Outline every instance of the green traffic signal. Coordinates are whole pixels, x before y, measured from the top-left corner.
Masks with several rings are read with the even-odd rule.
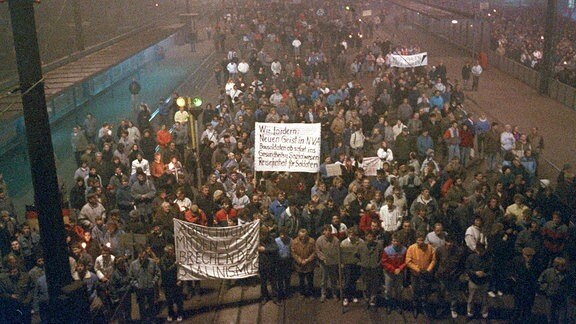
[[[192,99],[192,103],[194,107],[198,107],[202,106],[203,101],[202,100],[200,97],[195,97]]]

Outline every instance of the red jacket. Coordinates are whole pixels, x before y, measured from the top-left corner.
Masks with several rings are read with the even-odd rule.
[[[215,215],[215,222],[220,224],[221,223],[227,222],[229,218],[232,219],[237,219],[237,211],[233,208],[232,208],[227,212],[222,207]]]
[[[462,147],[472,148],[473,146],[473,136],[470,130],[463,131],[465,130],[460,130],[460,136],[461,140],[460,145]]]
[[[157,143],[162,147],[164,147],[168,145],[171,141],[171,135],[169,131],[167,130],[159,130],[157,133]]]
[[[362,214],[359,224],[359,228],[362,233],[367,233],[365,232],[371,229],[371,223],[373,219],[379,220],[377,214],[371,213],[366,213],[366,212]]]
[[[199,209],[197,213],[194,214],[190,209],[186,209],[184,213],[184,217],[186,221],[199,225],[206,226],[207,224],[207,218],[205,214],[202,210]]]
[[[385,271],[389,273],[393,273],[397,269],[404,270],[406,266],[406,251],[407,251],[406,247],[402,246],[399,251],[396,251],[393,246],[394,245],[390,245],[385,248],[382,254],[382,259],[381,263]]]

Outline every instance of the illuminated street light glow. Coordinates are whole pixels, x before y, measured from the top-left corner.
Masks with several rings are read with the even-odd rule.
[[[186,99],[183,97],[179,97],[176,99],[176,103],[178,107],[185,107],[186,105]]]

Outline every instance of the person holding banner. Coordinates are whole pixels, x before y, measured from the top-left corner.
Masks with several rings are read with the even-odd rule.
[[[222,208],[217,212],[216,213],[214,219],[214,224],[221,227],[225,227],[229,226],[229,220],[236,220],[237,218],[237,212],[233,207],[232,209],[232,204],[229,198],[225,197],[222,201]]]

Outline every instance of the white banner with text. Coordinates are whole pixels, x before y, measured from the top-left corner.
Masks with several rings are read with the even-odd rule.
[[[242,225],[227,227],[206,227],[183,221],[174,218],[174,231],[176,258],[179,265],[178,270],[178,280],[230,279],[240,279],[258,275],[258,253],[257,249],[259,244],[259,220]]]
[[[313,124],[295,123],[256,123],[254,162],[255,171],[276,171],[303,172],[314,173],[319,171],[321,147],[321,125],[318,123]]]
[[[390,63],[392,67],[409,68],[421,66],[426,66],[428,61],[427,52],[411,55],[390,55]]]

